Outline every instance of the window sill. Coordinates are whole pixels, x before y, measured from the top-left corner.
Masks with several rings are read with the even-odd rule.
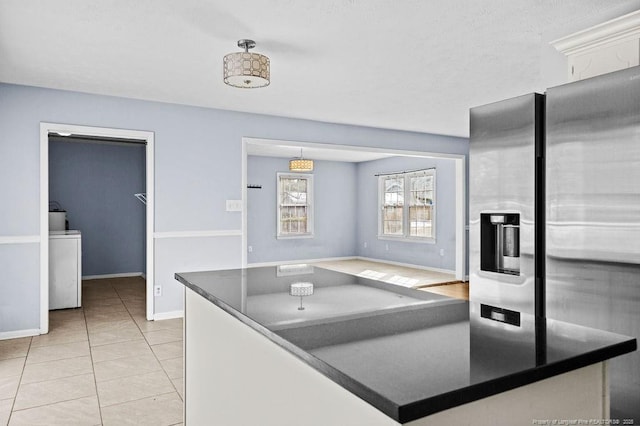
[[[285,240],[292,239],[309,239],[314,238],[314,234],[302,234],[298,235],[277,235],[276,238]]]
[[[436,238],[422,237],[424,238],[416,237],[393,236],[385,235],[379,235],[376,237],[380,240],[384,240],[402,242],[413,243],[432,244],[436,244]]]

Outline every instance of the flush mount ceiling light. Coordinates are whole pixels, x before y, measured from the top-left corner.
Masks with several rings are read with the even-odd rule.
[[[224,82],[228,85],[240,88],[254,88],[265,87],[270,84],[270,61],[268,57],[257,53],[249,53],[249,49],[254,48],[256,44],[254,40],[242,39],[238,41],[238,46],[246,50],[243,52],[238,52],[230,53],[224,56]]]
[[[289,160],[289,170],[296,172],[306,172],[313,171],[314,165],[314,160],[304,159],[302,155],[302,148],[300,157]]]

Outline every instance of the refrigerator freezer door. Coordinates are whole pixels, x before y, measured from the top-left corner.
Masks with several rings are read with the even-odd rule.
[[[470,299],[481,303],[517,311],[533,314],[535,305],[535,250],[536,142],[540,135],[538,117],[541,113],[542,95],[531,94],[471,109],[470,160],[470,214],[469,247]]]
[[[640,66],[550,89],[547,93],[546,112],[547,137],[546,142],[546,217],[546,281],[547,315],[552,318],[633,336],[640,337]],[[640,422],[640,352],[636,352],[611,360],[611,417],[617,419],[633,418]]]

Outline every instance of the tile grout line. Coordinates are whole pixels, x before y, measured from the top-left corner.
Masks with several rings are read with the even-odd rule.
[[[155,398],[159,396],[167,395],[172,394],[177,392],[174,390],[172,391],[157,394],[143,397],[125,401],[119,402],[101,407],[101,409],[104,408],[108,408],[115,407],[121,405],[128,404],[134,402],[141,401],[146,399]]]
[[[174,389],[174,390],[184,405],[184,402],[183,398],[180,393],[166,371],[161,361],[153,350],[152,345],[149,343],[145,334],[141,329],[137,322],[134,319],[134,322],[143,336],[145,342],[151,351],[154,357],[159,364],[162,370]],[[125,308],[131,316],[129,309],[125,303]],[[164,342],[167,343],[173,343],[171,342]],[[184,335],[183,338],[184,340]]]
[[[30,343],[30,345],[29,352],[32,349],[48,348],[58,346],[67,345],[85,342],[86,341],[88,342],[88,334],[86,340],[79,340],[78,341],[58,343],[44,346],[38,346],[32,347]],[[30,362],[29,365],[36,365],[41,364],[47,362],[55,361],[59,360],[76,358],[85,355],[81,355],[77,356],[73,356],[68,358],[64,358],[49,360],[40,361],[34,362]],[[25,364],[26,366],[26,362],[25,360]]]
[[[48,381],[57,380],[74,377],[82,375],[91,374],[89,373],[78,373],[80,374],[75,374],[68,376],[59,377],[52,379],[47,379],[39,380],[23,384],[28,385],[46,382]],[[86,357],[88,355],[80,355],[76,356],[67,358],[62,358],[60,359],[28,364],[31,366],[37,366],[41,364],[59,361],[65,361],[80,358]],[[24,367],[26,370],[26,361]]]
[[[100,425],[103,425],[104,423],[101,404],[100,403],[100,398],[98,390],[98,386],[96,377],[95,372],[95,365],[93,356],[93,352],[90,339],[89,332],[89,328],[87,322],[86,313],[83,307],[83,316],[88,340],[89,352],[91,361],[91,365],[94,382],[97,403],[99,412],[100,420]],[[113,287],[109,281],[109,285],[113,290]]]
[[[142,335],[145,343],[149,348],[152,354],[160,366],[161,369],[171,384],[174,390],[170,392],[159,394],[152,396],[151,397],[162,395],[164,395],[175,392],[178,396],[184,407],[184,401],[182,397],[178,391],[175,385],[162,364],[161,360],[157,356],[150,344],[144,331],[140,327],[137,321],[134,319],[129,307],[123,302],[125,301],[121,299],[127,311],[132,318],[138,329]],[[150,397],[145,397],[133,401],[138,401],[143,399],[150,398]],[[114,406],[125,403],[123,403],[109,405]],[[116,292],[120,298],[120,296],[116,288]],[[163,342],[166,343],[173,343],[171,342]],[[175,424],[181,424],[179,422]],[[146,299],[145,304],[146,306]]]
[[[24,361],[20,375],[20,376],[14,397],[12,402],[8,420],[7,421],[7,425],[9,425],[14,412],[15,412],[14,409],[18,394],[22,383],[22,379],[26,365],[27,359],[31,348],[31,344],[34,337],[30,337],[29,343],[26,354],[24,358]]]
[[[61,342],[44,346],[33,346],[34,343],[32,337],[28,342],[26,353],[24,357],[14,357],[17,358],[24,358],[18,383],[15,394],[12,400],[7,421],[10,422],[14,413],[87,398],[92,398],[94,395],[87,395],[76,398],[65,399],[31,407],[26,407],[19,410],[15,410],[18,394],[23,385],[28,385],[22,383],[27,364],[27,360],[32,353],[31,351],[40,348],[45,348],[76,343],[81,343],[86,341],[89,349],[89,359],[91,363],[91,372],[81,373],[54,379],[39,380],[28,384],[33,384],[45,382],[49,380],[56,380],[92,374],[94,385],[94,392],[98,405],[100,420],[100,425],[104,425],[103,408],[111,407],[166,395],[177,395],[183,410],[184,404],[184,400],[173,381],[159,358],[156,354],[142,329],[141,323],[137,322],[132,311],[136,306],[128,306],[112,282],[107,282],[105,288],[109,288],[115,292],[118,299],[124,306],[128,316],[128,320],[132,320],[143,337],[146,346],[151,352],[167,380],[171,383],[171,387],[167,387],[169,391],[108,405],[104,407],[101,406],[97,379],[95,369],[95,362],[93,353],[93,349],[106,345],[99,345],[95,347],[91,345],[87,312],[82,306],[80,319],[85,323],[78,327],[78,332],[81,328],[86,334],[86,340],[71,342]],[[43,363],[75,359],[84,357],[87,355],[77,355],[66,358],[47,360],[28,364],[36,366]],[[136,294],[126,294],[133,297],[132,302],[137,299]],[[178,359],[181,357],[177,356],[169,358],[163,361]],[[159,344],[175,343],[172,341],[170,342],[164,342]],[[172,424],[179,425],[180,421]],[[173,326],[166,329],[173,330]],[[130,342],[143,340],[136,339]],[[148,332],[156,331],[152,329]],[[33,376],[37,379],[38,375]],[[65,320],[60,322],[64,324]],[[162,327],[159,331],[163,331]]]
[[[87,395],[89,396],[84,396],[76,398],[66,399],[50,403],[46,403],[39,405],[32,406],[12,411],[18,413],[19,412],[33,409],[45,407],[71,401],[75,401],[81,399],[91,397],[91,395]],[[89,376],[90,373],[85,374]]]
[[[169,376],[164,367],[161,361],[153,350],[152,346],[148,340],[146,335],[144,331],[140,327],[140,326],[131,313],[129,306],[123,301],[125,308],[129,314],[132,318],[136,326],[143,336],[145,343],[149,348],[152,354],[160,366],[163,372],[171,384],[174,390],[170,392],[154,395],[155,396],[141,398],[133,401],[137,401],[162,395],[166,395],[171,394],[175,392],[179,398],[182,403],[184,410],[184,401],[182,397],[178,391],[173,381]],[[110,407],[132,402],[132,401],[122,402],[124,403],[113,404],[108,407]],[[177,425],[182,424],[179,422],[174,424]],[[171,342],[163,342],[166,343],[173,343]],[[146,306],[146,299],[145,304]]]

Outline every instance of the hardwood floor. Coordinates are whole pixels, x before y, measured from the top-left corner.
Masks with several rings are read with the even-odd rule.
[[[454,274],[396,265],[357,259],[317,262],[312,265],[324,268],[390,283],[432,292],[450,297],[469,300],[468,283],[457,281]]]
[[[345,260],[316,262],[314,265],[320,267],[346,273],[413,288],[446,283],[456,281],[454,274],[409,267],[402,266],[380,262],[357,259],[349,259]]]
[[[469,300],[469,287],[468,283],[462,282],[457,282],[455,283],[450,283],[442,285],[431,286],[422,288],[420,290],[434,293],[454,298],[460,299]]]

